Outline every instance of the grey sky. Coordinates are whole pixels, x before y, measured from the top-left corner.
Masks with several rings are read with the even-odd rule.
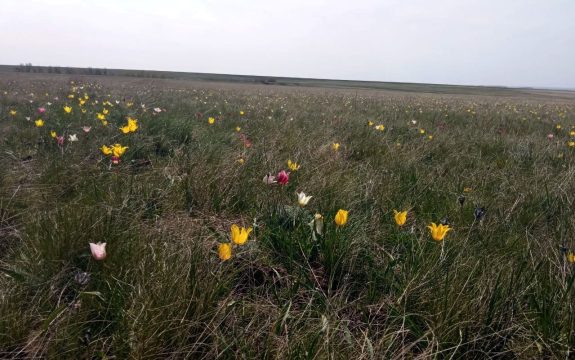
[[[101,0],[95,1],[53,0],[0,0],[0,64],[14,64],[29,62],[38,65],[52,65],[185,71],[387,81],[575,88],[575,0],[331,0],[291,0],[287,1],[259,0],[189,0]]]

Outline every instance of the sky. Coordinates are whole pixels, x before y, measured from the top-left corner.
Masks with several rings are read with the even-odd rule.
[[[116,68],[360,80],[428,83],[575,88],[575,0],[289,0],[285,1],[259,0],[0,0],[0,64],[31,63],[35,65]]]

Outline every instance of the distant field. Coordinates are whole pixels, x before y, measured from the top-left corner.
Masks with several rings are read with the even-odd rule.
[[[256,77],[225,75],[107,70],[107,75],[15,73],[12,67],[0,67],[0,314],[0,356],[8,358],[225,358],[396,359],[571,358],[575,349],[574,281],[575,277],[575,93],[567,91]]]

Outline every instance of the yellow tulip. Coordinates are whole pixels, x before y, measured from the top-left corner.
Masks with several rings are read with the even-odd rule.
[[[54,130],[50,131],[50,135],[52,138],[56,138],[57,136],[57,135],[56,131],[52,131]]]
[[[340,146],[340,144],[338,143],[333,143],[332,146],[333,151],[337,152],[339,150]]]
[[[231,244],[227,243],[220,243],[218,247],[218,254],[219,258],[223,261],[226,261],[230,259],[232,255],[232,248]]]
[[[112,148],[109,147],[105,145],[102,145],[101,150],[104,155],[108,155],[112,154]]]
[[[344,226],[347,222],[348,218],[348,212],[347,210],[339,209],[335,216],[335,222],[338,227]]]
[[[287,165],[290,170],[295,172],[295,171],[299,170],[300,166],[296,162],[292,162],[290,158],[289,160],[288,158]]]
[[[112,147],[112,151],[114,156],[119,157],[121,157],[125,152],[128,148],[127,146],[122,146],[119,144],[114,144]]]
[[[569,147],[575,147],[575,141],[569,141],[568,144]]]
[[[437,241],[442,241],[446,235],[448,231],[453,230],[448,226],[450,225],[445,225],[441,224],[437,225],[436,224],[432,222],[428,227],[430,229],[431,233],[433,239]]]
[[[240,132],[241,131],[241,127],[237,126],[235,129],[236,132]]]
[[[394,212],[394,217],[395,221],[398,226],[402,226],[406,223],[408,211],[406,210],[407,211],[398,212],[397,210],[393,210]]]
[[[215,118],[213,117],[209,117],[208,119],[208,123],[211,125],[213,125],[215,122]]]
[[[69,114],[70,113],[72,112],[72,107],[68,106],[64,106],[64,108],[63,108],[65,112]]]
[[[106,115],[109,113],[109,110],[104,108],[102,111],[103,114]]]
[[[370,126],[370,127],[374,125],[375,124],[371,121],[368,121],[368,126]]]
[[[14,116],[18,113],[17,112],[16,110],[10,110],[10,115]]]
[[[105,115],[101,113],[97,113],[97,116],[98,120],[105,120],[106,118],[106,116]]]
[[[35,121],[35,123],[36,127],[40,127],[44,126],[44,121],[41,119],[39,119]]]
[[[252,228],[245,229],[244,227],[238,227],[237,225],[233,224],[231,227],[231,238],[232,242],[238,245],[242,245],[247,241],[248,237],[252,230]]]
[[[246,114],[245,113],[243,110],[238,113],[242,116]]]
[[[570,263],[575,263],[575,253],[571,252],[568,252],[567,255],[567,261]]]
[[[385,127],[384,125],[380,124],[381,125],[377,125],[375,128],[375,129],[380,131],[384,131]]]

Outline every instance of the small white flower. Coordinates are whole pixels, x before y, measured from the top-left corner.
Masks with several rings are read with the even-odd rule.
[[[162,109],[157,107],[153,109],[154,111],[154,112],[158,113],[162,112]]]
[[[298,204],[303,207],[307,205],[312,196],[305,196],[307,195],[303,192],[301,192],[297,194],[298,196]]]
[[[70,142],[74,142],[78,141],[77,134],[72,134],[70,135],[69,136],[69,140]]]

